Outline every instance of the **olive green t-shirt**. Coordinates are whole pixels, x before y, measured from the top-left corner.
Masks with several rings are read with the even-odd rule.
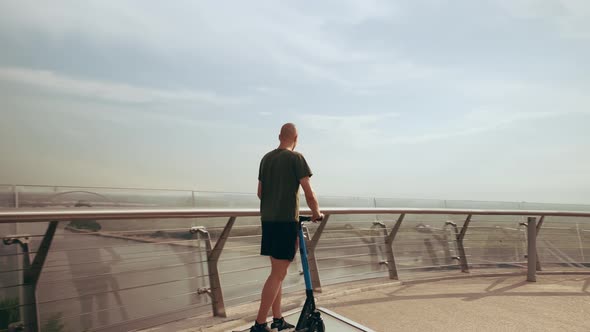
[[[313,175],[303,155],[297,152],[285,149],[275,149],[264,156],[261,161],[260,165],[258,178],[262,185],[262,190],[260,206],[261,216],[261,220],[265,222],[269,221],[274,222],[287,222],[298,221],[299,215],[299,195],[300,179],[306,177]]]

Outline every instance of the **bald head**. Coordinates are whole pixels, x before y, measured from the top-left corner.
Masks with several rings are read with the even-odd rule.
[[[285,123],[281,128],[279,139],[281,143],[281,146],[284,148],[291,147],[293,150],[296,144],[298,135],[297,132],[296,126],[292,123]]]
[[[279,138],[282,140],[294,140],[297,136],[297,130],[294,124],[292,123],[285,123],[281,128],[281,130]]]

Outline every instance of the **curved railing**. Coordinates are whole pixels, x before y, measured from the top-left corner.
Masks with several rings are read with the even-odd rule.
[[[18,288],[20,292],[18,307],[25,329],[36,331],[45,319],[38,318],[39,307],[52,308],[74,301],[81,302],[82,312],[64,310],[61,320],[80,320],[77,328],[86,328],[84,319],[111,312],[120,316],[117,323],[103,321],[90,328],[106,331],[117,326],[140,327],[163,322],[156,317],[166,316],[171,319],[181,311],[186,316],[210,305],[215,316],[226,316],[225,306],[251,300],[259,295],[259,286],[268,266],[267,261],[259,261],[259,211],[254,209],[144,208],[104,208],[44,209],[0,209],[0,224],[20,224],[34,230],[39,223],[49,223],[44,234],[2,234],[5,247],[17,244],[21,251],[1,255],[19,258],[19,267],[0,272],[20,274],[19,281],[12,285],[1,285],[3,290]],[[589,266],[585,258],[586,240],[585,225],[590,212],[577,211],[391,208],[329,208],[321,210],[326,216],[323,222],[307,227],[310,269],[314,286],[320,292],[323,284],[384,276],[396,281],[404,271],[441,271],[465,273],[476,267],[513,267],[526,269],[527,281],[534,281],[543,261],[537,254],[542,248],[542,255],[559,261],[546,261],[580,268]],[[143,304],[168,301],[176,309],[143,316],[132,313],[134,305],[127,304],[126,297],[145,298]],[[114,223],[132,223],[140,228],[136,230],[78,228],[76,223],[107,221]],[[179,293],[148,298],[155,290],[173,283],[188,283],[188,288]],[[299,270],[288,275],[287,290],[299,288]],[[578,237],[580,254],[572,258],[569,236]],[[551,241],[538,248],[537,237],[542,228]],[[154,230],[153,220],[176,220],[173,227],[159,228],[167,223],[163,221]],[[159,280],[157,273],[180,270],[185,272],[165,276],[168,280]],[[52,287],[65,284],[64,291],[51,298]],[[80,247],[62,246],[69,237]],[[98,303],[98,307],[88,307],[87,298]],[[68,223],[67,232],[58,227],[59,222]],[[100,286],[88,291],[84,287],[93,283]],[[180,226],[189,218],[193,225]],[[107,252],[112,256],[106,260],[102,252]],[[180,299],[189,299],[187,303],[176,302]],[[99,265],[104,271],[92,271]],[[77,290],[67,290],[73,284]],[[542,226],[549,221],[552,227]],[[114,272],[111,265],[118,266]]]

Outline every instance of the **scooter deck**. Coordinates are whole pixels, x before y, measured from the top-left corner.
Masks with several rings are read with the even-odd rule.
[[[359,332],[374,332],[374,330],[364,326],[344,317],[324,308],[317,308],[321,313],[322,318],[326,327],[326,331]],[[296,310],[285,314],[285,320],[289,322],[294,325],[296,324],[300,314],[300,310]],[[249,332],[250,326],[245,326],[238,329],[231,332]]]

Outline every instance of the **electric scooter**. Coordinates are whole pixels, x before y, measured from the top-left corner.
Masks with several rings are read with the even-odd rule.
[[[311,217],[305,216],[300,216],[299,221],[299,247],[303,271],[306,288],[306,299],[297,323],[295,331],[298,332],[325,332],[325,326],[320,314],[316,307],[313,291],[307,256],[307,251],[302,224],[307,221],[311,221]]]
[[[306,244],[302,225],[304,222],[308,222],[312,220],[310,216],[300,216],[298,228],[299,236],[299,247],[306,289],[306,300],[303,307],[294,332],[325,332],[325,326],[319,310],[316,308],[308,262]]]

